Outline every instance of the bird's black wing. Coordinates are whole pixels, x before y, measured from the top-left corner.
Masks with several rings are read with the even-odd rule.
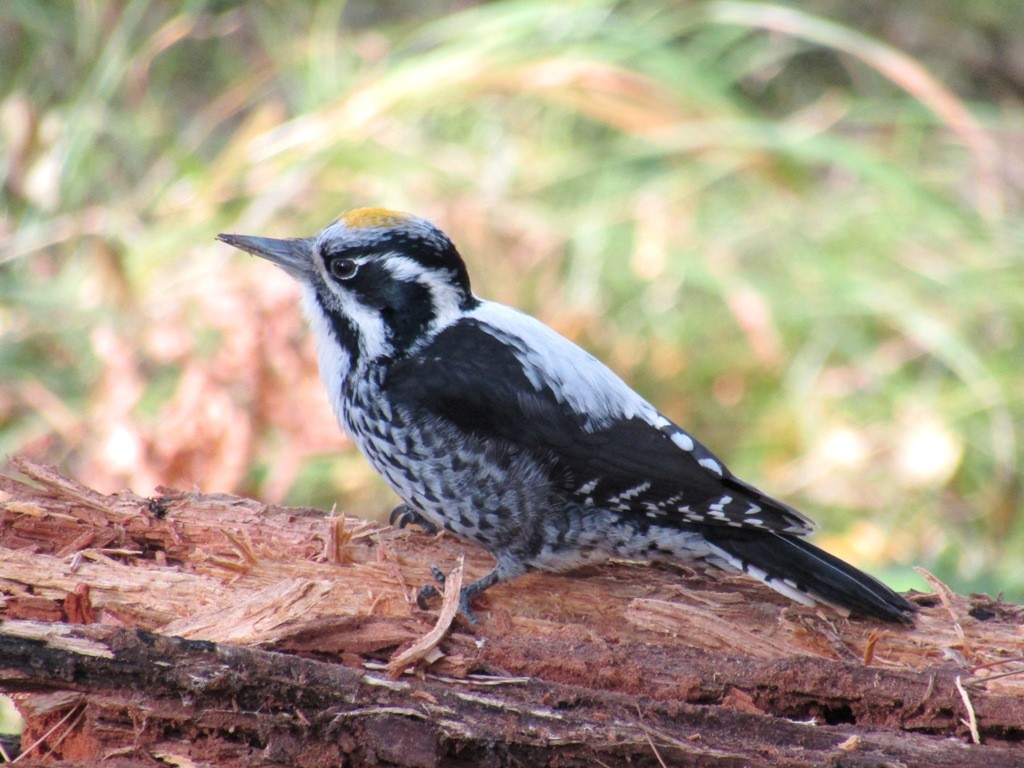
[[[716,457],[677,426],[666,420],[595,359],[538,323],[531,331],[545,348],[535,360],[521,335],[510,339],[499,331],[468,318],[449,326],[416,355],[393,364],[384,384],[395,405],[447,420],[463,431],[510,444],[537,456],[568,495],[577,497],[581,503],[605,508],[663,525],[690,523],[803,535],[809,531],[809,522],[803,515],[734,477]],[[596,378],[601,391],[566,393],[565,386],[583,387]],[[544,370],[545,360],[555,360],[560,371]]]

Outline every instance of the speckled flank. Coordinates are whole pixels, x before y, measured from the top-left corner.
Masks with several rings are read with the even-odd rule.
[[[463,434],[443,420],[424,420],[423,415],[392,407],[381,393],[381,376],[374,372],[348,379],[343,392],[348,406],[343,413],[346,428],[374,468],[409,506],[435,525],[499,553],[503,562],[557,572],[610,558],[689,561],[710,557],[717,566],[743,571],[743,566],[711,549],[697,525],[665,521],[661,524],[624,516],[608,506],[594,506],[569,497],[551,479],[544,464],[526,452],[512,451],[493,441]],[[623,491],[617,499],[627,500],[648,490],[646,481]],[[717,514],[729,500],[727,496],[711,507]]]

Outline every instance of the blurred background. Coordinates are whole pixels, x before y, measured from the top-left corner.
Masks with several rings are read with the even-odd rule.
[[[1002,0],[907,2],[822,0],[804,3],[412,0],[307,3],[5,0],[0,7],[0,454],[21,453],[53,464],[100,490],[153,494],[158,486],[242,494],[381,519],[396,501],[339,433],[316,374],[314,350],[286,274],[214,241],[218,231],[282,237],[310,235],[349,207],[380,206],[415,212],[439,223],[461,247],[479,295],[522,307],[589,349],[746,477],[820,521],[817,542],[901,588],[927,588],[910,566],[923,565],[960,592],[982,591],[1024,601],[1024,522],[1020,481],[1024,426],[1024,5]]]

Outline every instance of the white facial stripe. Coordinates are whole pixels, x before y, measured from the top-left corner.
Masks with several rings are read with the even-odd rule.
[[[397,252],[392,252],[375,256],[373,260],[379,260],[381,263],[396,280],[405,281],[420,281],[428,273],[425,267],[418,262]]]
[[[386,355],[392,354],[394,350],[388,339],[384,319],[378,310],[368,307],[350,294],[344,295],[336,290],[343,313],[348,316],[359,331],[360,348],[365,357],[371,360]]]
[[[350,292],[340,288],[325,275],[324,282],[337,301],[341,312],[349,318],[358,331],[361,355],[366,359],[372,359],[393,353],[393,347],[388,341],[384,320],[380,312],[364,304]]]
[[[415,260],[397,253],[390,253],[383,257],[381,262],[396,280],[417,282],[430,292],[435,314],[435,318],[431,325],[431,332],[436,332],[461,317],[460,305],[462,297],[460,291],[450,280],[448,275],[425,267]]]
[[[321,379],[327,391],[330,403],[340,426],[347,430],[344,399],[341,395],[342,382],[349,372],[351,365],[351,356],[343,345],[335,341],[331,325],[318,301],[315,289],[309,283],[303,283],[301,288],[302,304],[317,343],[318,367]]]
[[[350,292],[340,288],[326,270],[326,266],[321,259],[315,259],[324,283],[337,300],[341,312],[349,318],[358,331],[360,349],[363,359],[372,359],[393,353],[393,347],[388,341],[384,320],[379,312],[361,302]],[[373,257],[361,257],[353,260],[361,266],[372,260]],[[320,237],[318,242],[322,242],[325,238],[327,230]]]
[[[394,252],[390,253],[360,257],[353,260],[361,267],[373,261],[381,264],[395,280],[419,283],[430,292],[435,313],[435,317],[424,338],[432,337],[435,333],[461,317],[461,293],[443,275],[430,270],[415,260]],[[337,299],[341,311],[348,316],[359,331],[361,352],[369,359],[394,353],[394,348],[388,340],[386,326],[380,313],[362,302],[351,292],[346,290],[327,275],[322,265],[320,269],[328,288]]]

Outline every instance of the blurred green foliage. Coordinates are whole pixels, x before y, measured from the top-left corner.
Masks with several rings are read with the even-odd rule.
[[[156,483],[195,483],[210,491],[237,491],[380,516],[391,499],[358,458],[315,439],[288,437],[323,417],[323,402],[304,401],[290,419],[279,417],[284,367],[312,364],[300,333],[274,341],[257,328],[287,322],[274,293],[289,290],[279,275],[212,242],[219,230],[280,236],[312,234],[344,209],[377,204],[427,215],[446,228],[465,253],[478,293],[529,310],[593,351],[731,464],[731,469],[806,510],[822,523],[824,546],[881,574],[896,587],[923,586],[908,567],[920,563],[960,591],[981,590],[1024,599],[1021,435],[1024,411],[1024,273],[1021,218],[1024,19],[1014,3],[884,3],[701,3],[520,0],[490,3],[276,3],[6,0],[0,8],[0,123],[4,182],[0,228],[0,450],[56,461],[88,482],[149,492]],[[240,385],[234,372],[261,354],[260,370]],[[237,355],[230,346],[242,334],[256,335]]]

